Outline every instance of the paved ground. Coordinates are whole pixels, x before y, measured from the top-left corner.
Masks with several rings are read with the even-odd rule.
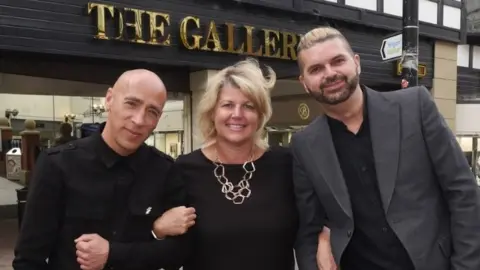
[[[7,219],[17,218],[17,194],[16,190],[24,187],[16,182],[8,180],[0,176],[0,220]]]
[[[17,217],[17,199],[16,190],[22,188],[23,186],[13,181],[8,180],[0,176],[0,220],[7,219],[12,219]]]
[[[8,180],[2,177],[0,177],[0,205],[13,205],[17,203],[16,194],[15,190],[24,187],[16,182]]]
[[[17,204],[16,189],[22,188],[22,186],[15,182],[6,179],[0,176],[0,270],[10,270],[12,269],[11,265],[13,257],[13,250],[18,234],[17,209]]]
[[[13,248],[18,235],[17,220],[15,219],[8,219],[6,220],[0,220],[0,270],[10,270],[12,269],[11,265],[13,257]]]

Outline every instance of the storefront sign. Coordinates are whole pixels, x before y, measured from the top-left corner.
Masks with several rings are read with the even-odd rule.
[[[298,114],[301,120],[307,120],[309,118],[310,114],[310,110],[307,104],[303,103],[300,103],[297,110],[298,110]]]
[[[296,49],[300,36],[294,33],[262,28],[258,29],[249,25],[237,25],[233,23],[225,22],[218,23],[214,20],[204,21],[194,16],[185,16],[179,22],[177,28],[179,39],[179,45],[188,50],[193,50],[230,53],[289,60],[297,60]],[[173,25],[170,14],[132,8],[120,8],[113,5],[90,2],[88,6],[88,15],[96,17],[97,34],[93,37],[103,40],[117,40],[143,44],[163,46],[172,46],[172,39],[171,30]],[[110,21],[116,25],[114,35],[107,34],[107,25]],[[206,29],[200,28],[203,23],[207,25]]]
[[[418,78],[422,78],[426,76],[427,74],[427,69],[426,65],[422,64],[418,64],[418,68],[417,73]],[[401,76],[402,72],[402,65],[401,61],[397,61],[396,66],[396,75]]]

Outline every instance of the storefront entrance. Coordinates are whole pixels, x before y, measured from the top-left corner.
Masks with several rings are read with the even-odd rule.
[[[287,146],[290,144],[292,135],[301,130],[306,126],[295,126],[283,127],[267,126],[267,139],[270,146]]]

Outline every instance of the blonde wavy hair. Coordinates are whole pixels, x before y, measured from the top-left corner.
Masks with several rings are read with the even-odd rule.
[[[214,112],[218,102],[220,92],[224,86],[229,85],[239,89],[254,105],[259,117],[259,124],[254,135],[254,141],[255,145],[263,149],[268,149],[268,143],[263,138],[263,134],[266,123],[270,120],[272,113],[272,109],[270,93],[276,82],[276,74],[271,67],[266,67],[266,75],[264,75],[258,61],[252,58],[247,59],[236,63],[223,69],[210,78],[209,78],[204,92],[199,104],[197,113],[198,117],[198,125],[203,141],[203,147],[207,147],[216,143],[216,138],[217,134],[213,120]]]

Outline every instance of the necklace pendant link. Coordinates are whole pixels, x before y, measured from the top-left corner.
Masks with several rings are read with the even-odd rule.
[[[243,204],[243,203],[245,199],[246,198],[242,196],[238,196],[236,197],[232,200],[234,204]]]
[[[256,169],[253,160],[253,154],[250,160],[245,162],[242,167],[245,172],[244,176],[237,185],[233,185],[228,179],[225,175],[225,168],[219,160],[217,154],[216,160],[214,163],[215,167],[213,171],[214,175],[217,179],[217,180],[221,185],[221,191],[224,195],[226,199],[231,201],[237,205],[242,204],[246,199],[250,197],[251,193],[250,185],[249,180],[251,180]]]

